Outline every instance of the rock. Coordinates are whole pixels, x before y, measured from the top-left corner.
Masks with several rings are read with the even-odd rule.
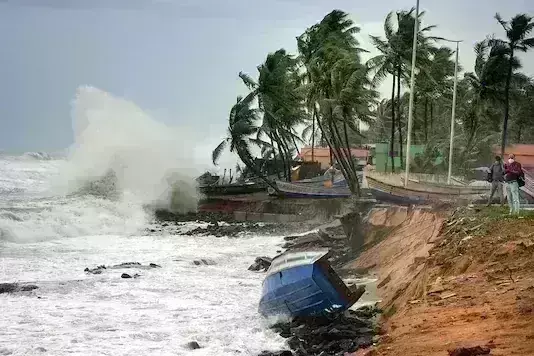
[[[270,266],[272,262],[272,258],[266,257],[257,257],[254,263],[247,269],[250,271],[262,271],[260,270],[266,271]]]
[[[320,239],[324,241],[327,241],[332,239],[332,236],[327,232],[322,229],[319,229],[317,233]]]
[[[489,355],[491,351],[491,349],[487,347],[475,346],[477,347],[462,347],[450,350],[448,350],[449,356],[472,356]]]
[[[123,273],[121,276],[121,278],[128,279],[132,278],[132,276],[126,273]]]
[[[19,285],[16,283],[0,283],[0,294],[7,293],[11,293],[15,292],[19,290]]]
[[[153,268],[161,268],[161,266],[154,263],[150,263],[149,266]]]
[[[272,352],[265,351],[259,354],[259,356],[292,356],[293,354],[291,351],[285,350],[284,351]]]
[[[40,352],[47,352],[47,349],[46,349],[42,347],[37,347],[35,350],[35,351]]]
[[[0,294],[7,293],[26,292],[38,289],[38,286],[34,285],[21,285],[17,283],[0,283]]]
[[[216,265],[216,262],[212,261],[214,260],[206,259],[201,259],[199,260],[194,260],[193,263],[194,264],[198,266],[203,265],[207,265],[209,266]]]
[[[341,355],[354,352],[361,348],[372,346],[376,327],[371,319],[360,318],[357,312],[349,310],[342,313],[331,313],[326,315],[302,318],[294,318],[291,322],[275,324],[272,328],[283,337],[287,339],[287,343],[297,356],[306,355]],[[376,315],[368,308],[360,312],[361,315]],[[272,353],[265,353],[265,355],[272,355]]]
[[[38,286],[34,285],[24,285],[20,287],[20,291],[25,292],[34,290],[39,288]]]
[[[188,343],[185,346],[187,349],[192,350],[200,349],[202,347],[196,341],[192,341]]]

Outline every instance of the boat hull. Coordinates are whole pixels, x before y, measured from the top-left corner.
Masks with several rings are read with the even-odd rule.
[[[467,191],[456,190],[454,194],[452,191],[446,192],[440,191],[436,191],[429,187],[426,191],[407,188],[397,186],[382,182],[378,180],[368,176],[367,179],[368,186],[374,197],[378,200],[393,202],[403,204],[422,204],[437,201],[448,202],[462,200],[477,201],[483,199],[485,190]]]
[[[265,191],[268,187],[264,184],[247,184],[243,185],[218,185],[200,186],[199,191],[203,194],[207,196],[237,195],[242,194],[250,194]]]
[[[259,312],[265,316],[283,315],[292,317],[316,315],[337,310],[345,310],[354,304],[361,295],[354,295],[333,270],[326,259],[322,259],[312,264],[300,265],[278,271],[267,276],[263,284],[263,291],[259,306]]]
[[[311,184],[297,184],[277,181],[276,184],[279,192],[270,191],[270,194],[275,194],[282,197],[295,198],[346,198],[351,196],[350,190],[345,186],[336,186],[328,188],[323,186],[315,186]]]

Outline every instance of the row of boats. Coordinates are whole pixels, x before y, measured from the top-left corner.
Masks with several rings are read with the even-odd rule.
[[[458,178],[452,179],[449,185],[443,177],[434,175],[420,174],[411,175],[409,182],[405,186],[402,174],[387,174],[370,171],[361,172],[360,179],[361,185],[364,190],[378,200],[401,204],[422,204],[434,201],[455,201],[459,200],[474,201],[486,199],[489,189],[489,183],[482,181],[465,182]],[[351,193],[342,175],[335,177],[333,184],[325,184],[330,182],[330,178],[324,176],[291,182],[276,181],[276,190],[262,182],[224,185],[209,185],[201,186],[201,191],[208,196],[231,195],[240,195],[268,191],[269,195],[291,198],[343,198],[350,197]],[[526,184],[522,189],[522,195],[525,200],[532,202],[534,194],[533,178],[526,172]]]

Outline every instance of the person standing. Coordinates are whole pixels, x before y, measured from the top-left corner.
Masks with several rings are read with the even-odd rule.
[[[508,201],[510,208],[510,215],[519,214],[520,207],[519,192],[519,180],[523,179],[524,175],[521,164],[515,160],[515,154],[510,154],[507,164],[504,165],[504,178],[506,185]]]
[[[489,171],[488,177],[491,183],[491,189],[490,196],[488,201],[487,206],[491,205],[493,198],[496,192],[498,193],[500,200],[501,207],[504,205],[504,195],[503,191],[504,175],[504,169],[502,161],[500,156],[496,156],[495,161],[490,168],[490,173]]]

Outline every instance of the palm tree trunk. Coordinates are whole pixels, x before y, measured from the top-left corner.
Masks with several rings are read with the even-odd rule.
[[[281,179],[280,171],[279,169],[278,160],[276,156],[276,151],[272,135],[271,133],[270,138],[272,148],[273,158],[276,173],[279,179]]]
[[[424,123],[425,127],[425,143],[428,143],[428,97],[426,97],[425,100],[425,119]]]
[[[391,172],[395,172],[394,154],[394,150],[395,128],[395,83],[396,77],[394,73],[393,75],[392,93],[391,100],[391,127],[390,146],[390,150],[389,155],[391,158]]]
[[[291,182],[292,178],[292,166],[291,161],[292,163],[291,151],[290,151],[288,142],[285,140],[283,140],[284,149],[285,151],[285,155],[287,162],[286,167],[287,165],[287,181],[290,182]]]
[[[430,105],[430,131],[432,134],[433,130],[433,103],[431,100]]]
[[[353,171],[355,181],[354,182],[356,193],[357,198],[361,195],[360,192],[360,186],[357,174],[357,171],[355,163],[352,157],[351,150],[349,143],[348,135],[347,130],[347,125],[345,120],[343,123],[344,134],[345,138],[345,145],[346,143],[348,157],[351,168]]]
[[[344,146],[342,137],[337,126],[331,122],[330,123],[331,129],[333,129],[332,133],[334,138],[334,142],[337,142],[336,149],[338,150],[338,154],[341,166],[343,167],[346,172],[344,175],[349,185],[351,192],[359,197],[359,185],[355,168],[354,170],[353,161],[351,165],[351,160],[350,151],[347,151],[347,149],[341,149],[342,146]],[[348,144],[348,138],[346,142]]]
[[[399,142],[399,148],[400,164],[402,168],[404,166],[403,159],[403,144],[402,127],[400,110],[401,106],[401,73],[402,75],[400,64],[397,69],[397,106],[398,104],[397,112],[398,120]]]
[[[284,175],[287,181],[287,175],[286,177],[287,172],[287,168],[285,155],[284,152],[280,138],[276,133],[274,133],[275,137],[275,141],[276,141],[278,146],[278,150],[280,157],[282,161],[283,171],[284,172],[283,177]]]
[[[510,55],[509,62],[508,74],[506,79],[505,94],[505,106],[503,126],[502,132],[501,147],[501,157],[504,157],[506,145],[507,132],[509,116],[509,96],[511,81],[513,70],[512,65],[514,57],[514,53],[512,48]]]
[[[311,153],[312,155],[312,162],[315,162],[315,156],[314,152],[315,144],[315,127],[316,111],[314,107],[312,117],[312,143],[311,141],[312,149]]]

